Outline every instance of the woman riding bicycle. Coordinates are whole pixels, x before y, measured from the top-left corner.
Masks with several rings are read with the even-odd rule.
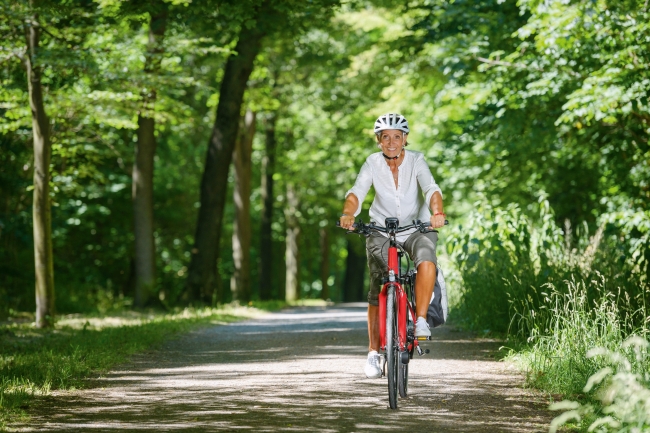
[[[429,220],[432,228],[444,227],[445,218],[441,191],[434,179],[422,153],[406,150],[409,129],[407,120],[400,114],[390,113],[381,116],[376,120],[374,128],[377,144],[381,151],[370,155],[361,168],[354,185],[346,194],[343,212],[340,218],[340,227],[350,229],[361,210],[361,206],[371,186],[375,188],[375,198],[369,210],[370,220],[381,226],[387,217],[397,217],[400,221]],[[396,239],[413,261],[417,269],[417,277],[415,287],[417,321],[415,333],[416,337],[431,336],[426,317],[436,278],[436,252],[437,232],[421,233],[415,229],[399,234]],[[368,318],[369,352],[364,372],[368,378],[378,378],[382,375],[378,353],[380,342],[378,297],[387,268],[388,237],[374,232],[366,238],[367,257],[370,274],[370,287],[368,295]]]

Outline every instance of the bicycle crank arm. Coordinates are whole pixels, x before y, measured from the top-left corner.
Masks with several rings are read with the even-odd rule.
[[[421,347],[419,345],[417,346],[416,347],[417,351],[419,356],[424,356],[422,355],[430,353],[430,351],[429,349],[425,349],[424,352]]]

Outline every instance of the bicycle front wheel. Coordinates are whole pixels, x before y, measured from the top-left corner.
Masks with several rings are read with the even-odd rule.
[[[389,286],[387,295],[386,316],[386,343],[387,369],[386,374],[388,381],[389,405],[391,409],[397,409],[398,380],[399,370],[399,364],[398,353],[399,347],[397,343],[397,319],[394,286]]]
[[[401,358],[399,364],[398,383],[399,393],[402,398],[406,398],[408,394],[408,371],[409,363],[403,363]]]

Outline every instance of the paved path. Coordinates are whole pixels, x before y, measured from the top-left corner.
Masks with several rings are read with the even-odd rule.
[[[538,397],[518,387],[522,378],[489,356],[499,347],[499,342],[473,338],[445,327],[434,331],[435,341],[428,343],[432,353],[410,363],[409,398],[399,400],[399,411],[388,410],[386,379],[368,380],[363,374],[366,352],[365,304],[348,304],[325,308],[299,308],[267,315],[259,319],[202,329],[167,344],[158,352],[139,355],[126,365],[93,382],[90,389],[71,392],[59,392],[38,401],[27,424],[14,426],[18,431],[97,432],[122,430],[144,432],[200,431],[309,432],[364,432],[369,431],[434,432],[545,432],[552,416]]]

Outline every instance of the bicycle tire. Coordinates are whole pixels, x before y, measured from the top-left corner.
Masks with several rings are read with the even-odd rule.
[[[399,365],[398,384],[399,393],[400,397],[405,398],[408,396],[408,369],[409,363],[405,364],[400,361]]]
[[[398,381],[399,370],[398,365],[399,361],[398,356],[398,346],[396,341],[397,337],[397,320],[394,287],[389,285],[387,296],[386,315],[386,342],[387,370],[386,374],[388,382],[389,405],[391,409],[397,409]]]

